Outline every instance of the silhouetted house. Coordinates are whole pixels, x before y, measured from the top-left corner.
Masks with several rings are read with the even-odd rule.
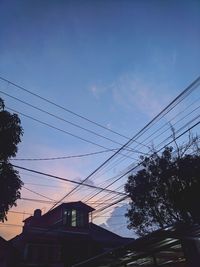
[[[15,266],[15,262],[17,258],[16,257],[16,252],[12,245],[11,245],[9,241],[7,241],[1,237],[0,238],[0,267],[13,267]]]
[[[89,221],[90,214],[94,209],[91,207],[79,201],[79,202],[64,203],[54,209],[43,215],[41,215],[41,210],[35,210],[34,215],[24,220],[24,225],[22,233],[11,240],[12,244],[17,248],[21,256],[19,266],[45,266],[58,267],[69,266],[119,246],[126,243],[131,239],[123,238],[103,228],[96,225]]]

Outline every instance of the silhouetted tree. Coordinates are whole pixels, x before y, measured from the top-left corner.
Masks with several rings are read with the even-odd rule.
[[[181,147],[176,146],[176,151],[172,147],[168,147],[160,154],[155,152],[151,157],[146,157],[141,159],[141,168],[136,174],[129,177],[126,185],[125,186],[125,190],[131,198],[130,207],[126,215],[128,217],[129,223],[128,228],[136,230],[136,234],[143,235],[160,228],[164,228],[171,225],[178,224],[185,224],[200,223],[200,212],[199,208],[200,202],[200,152],[198,146],[198,137],[190,137],[189,143]]]
[[[12,206],[16,206],[16,200],[20,198],[20,190],[23,183],[20,178],[18,171],[14,170],[13,166],[10,164],[9,160],[11,157],[15,157],[18,149],[17,146],[20,141],[21,143],[21,136],[23,135],[23,131],[20,120],[17,114],[12,114],[5,110],[4,102],[0,97],[0,221],[3,221],[7,219],[6,215],[8,211]]]

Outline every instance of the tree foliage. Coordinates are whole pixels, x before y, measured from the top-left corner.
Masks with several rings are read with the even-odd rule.
[[[125,190],[129,195],[131,200],[129,208],[126,215],[129,220],[128,228],[136,230],[139,235],[143,235],[156,229],[165,227],[176,224],[185,224],[200,223],[200,212],[199,208],[200,202],[200,153],[197,145],[198,137],[189,139],[191,140],[184,147],[177,147],[176,152],[172,147],[168,147],[160,154],[155,152],[151,157],[142,158],[141,164],[142,168],[134,175],[130,176],[125,186]],[[186,153],[190,150],[190,154]]]
[[[16,156],[17,150],[18,150],[17,146],[20,141],[21,143],[21,136],[23,135],[23,131],[19,117],[15,114],[12,114],[5,110],[4,102],[0,97],[0,221],[3,221],[7,219],[6,215],[8,211],[12,206],[16,206],[16,200],[20,198],[20,190],[23,183],[20,179],[18,171],[14,170],[13,166],[10,164],[9,159],[12,157]]]

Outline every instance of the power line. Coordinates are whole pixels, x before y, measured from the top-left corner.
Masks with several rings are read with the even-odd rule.
[[[40,196],[49,200],[52,201],[57,202],[55,200],[44,195],[34,191],[35,190],[32,190],[24,186],[22,187],[24,188],[28,191]]]
[[[18,200],[27,201],[35,202],[45,204],[51,204],[56,202],[39,199],[37,199],[31,198],[21,197],[21,198],[17,200],[18,202]]]
[[[107,198],[106,201],[115,200],[115,198],[116,198],[120,196],[110,197],[110,194],[106,194],[106,195],[102,197],[95,201],[95,204],[99,202],[99,201],[103,201],[104,200],[105,202],[105,197],[109,196],[108,200]],[[119,190],[125,187],[122,185],[118,187],[117,186],[116,190]],[[85,201],[87,202],[91,199],[90,198]],[[96,194],[94,196],[94,193],[92,199]]]
[[[75,181],[61,177],[55,175],[49,174],[35,170],[34,170],[27,168],[15,165],[12,164],[12,166],[19,169],[26,170],[26,171],[38,174],[45,176],[46,176],[56,179],[72,183],[80,185],[78,184],[80,184],[84,186],[97,189],[102,190],[103,188],[98,186],[87,184],[81,182]],[[126,195],[125,193],[117,192],[113,190],[107,189],[106,191],[110,192],[111,193],[122,195]]]
[[[99,147],[103,148],[107,150],[111,150],[110,149],[106,147],[89,140],[76,135],[64,130],[54,126],[48,123],[42,121],[31,116],[25,114],[14,109],[10,108],[7,105],[6,107],[7,109],[17,113],[32,120],[37,122],[43,125],[48,126],[48,127],[61,132],[74,137],[83,141]],[[114,149],[113,149],[114,151],[116,150]],[[125,157],[127,156],[125,155],[124,155]],[[133,157],[132,159],[134,159]]]
[[[63,188],[63,186],[59,186],[47,184],[33,183],[24,183],[24,184],[36,186],[48,187],[57,188]]]
[[[39,111],[46,114],[50,115],[50,116],[62,121],[71,125],[78,128],[88,132],[102,138],[112,142],[119,145],[123,145],[122,144],[114,140],[97,133],[93,131],[79,125],[65,119],[61,117],[47,111],[45,111],[45,110],[35,106],[16,97],[10,95],[2,91],[0,91],[0,93],[4,94],[5,95],[22,103]],[[137,153],[141,153],[143,152],[137,151],[133,151]],[[131,147],[130,150],[132,150]]]
[[[7,105],[6,107],[7,109],[17,113],[21,115],[37,122],[44,125],[59,131],[71,136],[75,137],[76,138],[86,142],[102,148],[107,149],[109,149],[105,147],[96,143],[86,139],[73,134],[69,132],[54,126],[48,123],[42,121],[31,116],[25,114],[14,109],[10,108]]]
[[[192,119],[188,122],[179,128],[176,132],[177,135],[178,133],[189,125],[200,117],[200,115],[198,115]],[[158,148],[161,144],[162,144],[167,141],[171,138],[172,138],[173,134],[172,134],[169,136],[164,140],[157,145]],[[174,128],[174,127],[176,124],[176,123],[173,125],[169,125]],[[183,117],[183,120],[186,116],[187,117],[187,115]],[[180,120],[177,122],[178,123]]]
[[[24,215],[28,215],[32,216],[32,214],[30,213],[25,212],[21,211],[8,211],[8,213],[20,214]]]
[[[198,99],[194,101],[189,105],[185,108],[179,112],[172,118],[171,117],[170,123],[181,114],[190,107],[194,105],[194,103],[196,103],[200,98],[198,98]],[[157,129],[150,135],[141,142],[145,142],[146,141],[156,133],[157,133],[166,126],[168,125],[169,127],[169,122],[165,122],[162,126]],[[155,136],[154,139],[155,139],[165,132],[164,130],[162,133]],[[199,106],[193,110],[191,110],[193,111],[188,114],[190,114],[198,109],[200,106]],[[184,118],[183,116],[182,118],[177,121],[174,125]],[[150,144],[153,139],[150,139],[152,140],[147,143],[148,144]]]
[[[64,107],[49,100],[37,94],[32,92],[24,87],[21,86],[11,81],[0,76],[0,79],[5,82],[14,86],[19,89],[36,97],[48,103],[69,113],[70,113],[75,116],[80,118],[97,126],[113,133],[118,135],[119,136],[126,138],[124,139],[128,139],[130,138],[126,136],[117,132],[102,125],[87,118],[71,110]]]
[[[101,154],[103,153],[115,151],[117,149],[106,149],[108,150],[97,151],[99,152],[94,152],[83,154],[76,155],[64,156],[56,157],[40,158],[13,158],[10,160],[15,161],[43,161],[60,160],[65,159],[78,158],[90,156]]]
[[[119,200],[117,200],[110,204],[105,207],[101,208],[100,209],[95,211],[96,212],[100,212],[106,209],[111,207],[116,204],[117,204],[122,201],[128,198],[130,196],[127,196],[123,197]],[[97,216],[92,217],[94,218]]]
[[[190,115],[198,109],[200,108],[200,106],[197,107],[190,112],[184,116],[182,117],[172,125],[173,127],[180,122]],[[164,126],[168,124],[169,126],[170,131],[171,129],[171,122],[175,117],[178,117],[176,116],[170,120],[170,122],[165,123],[163,126],[163,127],[161,127],[156,131],[152,134],[154,135],[156,132],[160,131]],[[154,137],[154,139],[156,139],[165,133],[166,133],[166,130],[163,131],[159,134]],[[184,112],[182,111],[177,114],[177,115],[181,114]],[[147,143],[150,144],[150,143],[153,139]],[[150,135],[148,138],[149,140]]]
[[[22,197],[19,199],[16,200],[19,201],[17,200],[26,201],[41,203],[44,204],[52,204],[56,202],[54,201],[47,200],[32,198]],[[96,202],[88,202],[89,206],[90,205],[96,204]],[[110,204],[113,202],[101,202],[101,204],[106,204],[104,203],[108,204]],[[97,204],[100,204],[100,202],[97,202]],[[60,202],[63,203],[67,203],[65,202]]]

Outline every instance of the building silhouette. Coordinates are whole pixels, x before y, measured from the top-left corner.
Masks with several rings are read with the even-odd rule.
[[[91,214],[94,209],[80,201],[77,202],[63,203],[42,216],[41,211],[42,210],[36,209],[33,216],[31,216],[24,220],[24,225],[22,233],[14,238],[10,241],[16,250],[19,256],[16,266],[25,267],[31,266],[44,267],[67,267],[88,259],[122,245],[133,239],[130,239],[121,237],[91,222],[90,219]]]

